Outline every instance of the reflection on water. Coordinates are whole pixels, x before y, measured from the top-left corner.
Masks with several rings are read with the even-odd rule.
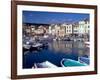
[[[49,48],[50,50],[55,52],[56,53],[60,52],[64,53],[68,53],[66,54],[70,53],[69,54],[73,52],[73,53],[77,53],[81,56],[82,55],[89,55],[88,52],[89,54],[89,49],[87,49],[87,48],[83,42],[73,42],[69,41],[71,42],[65,41],[56,41],[52,43],[49,43]]]
[[[35,64],[33,63],[40,63],[46,61],[46,60],[58,66],[59,67],[61,67],[60,61],[64,58],[69,59],[78,60],[78,57],[81,56],[89,56],[89,48],[87,48],[83,42],[79,42],[67,41],[53,41],[55,42],[51,42],[49,43],[49,47],[48,49],[44,49],[38,52],[30,52],[28,51],[23,54],[23,68],[33,68],[31,67]]]

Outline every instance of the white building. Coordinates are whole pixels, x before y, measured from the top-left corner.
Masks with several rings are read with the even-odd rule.
[[[58,36],[59,36],[60,28],[61,26],[56,24],[55,27],[55,35]]]
[[[58,37],[62,37],[65,36],[65,27],[60,24],[53,24],[49,26],[49,33]]]
[[[31,31],[34,32],[35,28],[35,26],[33,25],[31,25]]]
[[[83,21],[79,21],[79,25],[78,32],[80,35],[83,34],[89,34],[90,30],[89,21],[85,20]]]
[[[89,23],[90,25],[89,21],[86,21],[85,24],[85,33],[88,34],[90,33],[90,27]]]
[[[51,28],[52,30],[52,26],[50,24],[49,29],[49,34],[53,33],[52,32]]]
[[[85,33],[85,21],[79,21],[79,31],[78,31],[80,35],[81,35]]]
[[[49,27],[49,32],[48,30],[49,34],[55,35],[55,25],[53,24],[52,23]]]
[[[79,24],[78,23],[74,23],[73,26],[73,34],[79,34]]]
[[[39,26],[38,29],[37,28],[34,32],[37,34],[44,34],[44,27],[43,26]]]
[[[65,27],[65,31],[66,35],[72,34],[73,28],[72,24],[62,24],[64,25],[61,25]]]

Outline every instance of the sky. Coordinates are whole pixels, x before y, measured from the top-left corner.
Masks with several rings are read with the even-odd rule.
[[[23,23],[31,23],[35,24],[33,23],[38,24],[57,24],[68,23],[66,24],[72,23],[79,22],[77,21],[83,20],[87,18],[89,21],[89,14],[75,13],[70,13],[56,12],[50,12],[36,11],[23,11],[23,18],[22,16],[23,20]]]

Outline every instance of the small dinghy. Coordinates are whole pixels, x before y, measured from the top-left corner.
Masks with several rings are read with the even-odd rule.
[[[71,59],[67,59],[63,58],[61,61],[61,66],[64,67],[69,67],[82,66],[86,66],[88,64],[81,63],[78,61],[73,60]]]
[[[80,57],[78,58],[79,62],[88,64],[89,65],[90,64],[90,60],[89,59],[91,58],[85,57]]]
[[[30,45],[23,44],[23,52],[29,51],[31,47]]]
[[[89,48],[90,48],[90,42],[85,42],[85,46]]]
[[[32,51],[40,51],[42,47],[42,44],[38,43],[36,43],[32,45],[30,49]]]
[[[57,68],[57,66],[48,61],[44,61],[46,62],[38,63],[34,63],[34,66],[31,68]]]

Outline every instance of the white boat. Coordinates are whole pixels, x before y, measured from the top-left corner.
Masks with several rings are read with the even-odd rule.
[[[56,41],[58,39],[54,38],[53,41]]]
[[[89,48],[90,48],[90,42],[85,42],[85,46]]]
[[[31,46],[26,44],[23,44],[23,47],[27,49],[30,49]]]
[[[43,45],[40,43],[36,43],[31,46],[33,47],[39,47]]]
[[[47,35],[42,36],[45,38],[46,38],[50,37]]]
[[[38,63],[34,63],[34,66],[31,68],[57,68],[57,66],[48,61],[44,61],[46,62]]]
[[[23,44],[23,52],[29,51],[31,47],[31,45]]]
[[[90,45],[90,42],[85,42],[85,44]]]

